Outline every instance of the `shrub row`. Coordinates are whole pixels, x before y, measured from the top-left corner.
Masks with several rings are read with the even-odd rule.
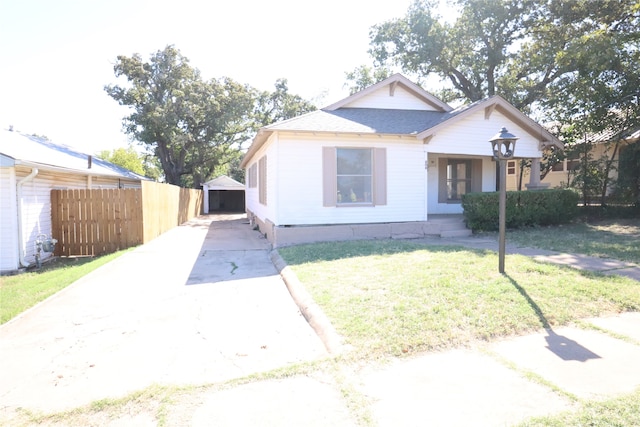
[[[511,191],[506,193],[506,227],[512,229],[526,226],[547,225],[552,225],[570,222],[578,215],[578,206],[579,196],[575,191],[564,189],[554,189],[552,190],[528,191]],[[462,196],[462,206],[464,210],[464,216],[467,227],[475,231],[494,231],[499,229],[499,192],[489,193],[470,193]]]

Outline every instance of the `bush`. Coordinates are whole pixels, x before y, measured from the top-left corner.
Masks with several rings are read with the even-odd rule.
[[[559,189],[531,191],[514,191],[506,193],[506,227],[511,229],[539,225],[553,225],[570,222],[577,217],[579,195],[571,190]],[[499,229],[499,192],[491,192],[489,193],[472,193],[463,195],[462,204],[466,226],[475,231],[494,231]]]

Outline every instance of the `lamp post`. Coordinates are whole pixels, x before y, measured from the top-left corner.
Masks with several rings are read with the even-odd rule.
[[[514,157],[515,142],[519,138],[508,132],[504,126],[500,132],[488,141],[492,144],[493,158],[499,162],[499,183],[500,187],[499,192],[499,250],[499,272],[503,274],[505,271],[504,267],[505,261],[505,243],[506,221],[506,161]]]

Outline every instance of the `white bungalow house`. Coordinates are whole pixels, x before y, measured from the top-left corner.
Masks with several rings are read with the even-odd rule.
[[[121,167],[63,145],[55,144],[50,141],[8,130],[0,130],[0,272],[11,272],[35,264],[36,241],[41,234],[51,238],[51,189],[141,188],[141,180],[148,179]],[[42,261],[50,256],[50,253],[42,253]]]
[[[462,214],[461,197],[465,192],[496,191],[497,170],[489,140],[504,127],[518,138],[514,157],[529,158],[538,166],[544,145],[562,146],[553,135],[500,97],[496,96],[455,109],[399,74],[391,77],[325,108],[261,128],[240,164],[246,169],[246,209],[249,219],[258,226],[275,247],[304,242],[393,237],[415,237],[442,233],[431,219],[443,214]],[[529,189],[539,188],[540,184],[534,173]]]

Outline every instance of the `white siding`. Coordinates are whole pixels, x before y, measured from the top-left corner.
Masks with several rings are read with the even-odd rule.
[[[51,214],[50,191],[52,187],[52,178],[45,173],[39,173],[34,178],[21,185],[21,190],[18,195],[18,203],[21,204],[23,246],[19,250],[24,256],[25,260],[29,263],[35,263],[35,242],[39,234],[44,234],[51,235]],[[17,171],[17,180],[18,182],[24,178],[29,174],[30,170]],[[43,253],[41,259],[45,259],[52,255]]]
[[[482,159],[482,191],[495,191],[496,177],[489,139],[505,127],[519,138],[516,147],[516,156],[521,157],[541,157],[538,140],[496,110],[487,121],[482,110],[470,117],[454,122],[452,126],[440,129],[427,144],[410,137],[400,138],[361,136],[315,136],[307,134],[288,134],[273,135],[253,158],[255,164],[265,153],[268,157],[268,206],[259,205],[257,188],[247,188],[247,208],[263,221],[270,220],[277,226],[402,222],[423,221],[428,219],[428,214],[462,213],[462,205],[453,203],[438,203],[438,157],[453,157]],[[386,148],[387,158],[387,204],[379,206],[339,207],[323,207],[322,147],[349,147]],[[401,88],[396,89],[395,97],[389,97],[386,87],[348,105],[353,107],[411,108],[411,102],[406,102],[409,98],[425,107],[423,103]],[[424,169],[428,155],[429,167]]]
[[[23,255],[27,263],[35,263],[35,242],[39,234],[45,234],[50,237],[57,238],[52,234],[51,213],[51,203],[50,194],[52,189],[116,188],[120,186],[129,187],[140,187],[139,182],[124,180],[118,180],[117,178],[89,177],[83,175],[65,174],[42,170],[32,179],[21,186],[21,196],[18,201],[17,184],[32,172],[32,168],[16,167],[14,183],[7,183],[8,191],[13,191],[13,212],[5,216],[5,195],[4,186],[6,181],[3,173],[2,180],[2,225],[4,229],[6,223],[15,224],[14,230],[18,230],[18,210],[16,202],[21,203],[22,215],[22,227],[23,245],[19,248],[19,239],[16,231],[13,245],[13,250],[7,253],[15,252],[17,260],[8,259],[5,267],[5,255],[4,230],[2,236],[2,270],[14,270],[19,268],[19,254]],[[43,260],[51,256],[50,252],[41,254]]]
[[[15,167],[0,167],[0,271],[12,271],[19,268],[18,248],[17,215],[15,176]]]
[[[499,112],[494,111],[489,119],[485,120],[483,110],[479,110],[476,114],[455,122],[449,127],[439,130],[427,144],[427,148],[430,153],[443,153],[469,155],[492,156],[492,151],[489,139],[499,133],[502,127],[506,127],[508,131],[519,138],[516,144],[515,153],[516,157],[528,158],[541,157],[542,153],[539,147],[539,141]]]
[[[278,215],[276,225],[372,223],[389,222],[421,221],[426,219],[424,196],[425,192],[425,177],[423,144],[416,141],[395,139],[334,137],[329,139],[310,137],[284,138],[282,135],[279,141],[278,172],[279,176],[278,199]],[[323,207],[322,146],[343,147],[365,147],[370,148],[387,147],[387,204],[382,206],[352,207]]]
[[[418,110],[437,111],[434,107],[421,100],[401,86],[397,86],[392,97],[390,94],[389,86],[385,86],[374,92],[356,100],[342,107],[345,108],[372,108],[395,109]]]
[[[247,172],[253,165],[258,163],[260,158],[267,155],[267,187],[266,191],[268,204],[264,205],[259,202],[259,189],[261,184],[258,182],[256,187],[250,188],[247,184],[245,192],[246,209],[250,211],[259,218],[264,221],[269,220],[276,224],[276,211],[277,201],[279,197],[276,185],[278,177],[278,171],[277,144],[278,146],[277,134],[273,134],[258,152],[256,152],[252,159],[252,163],[248,164],[246,168]],[[258,177],[261,171],[257,170]]]

